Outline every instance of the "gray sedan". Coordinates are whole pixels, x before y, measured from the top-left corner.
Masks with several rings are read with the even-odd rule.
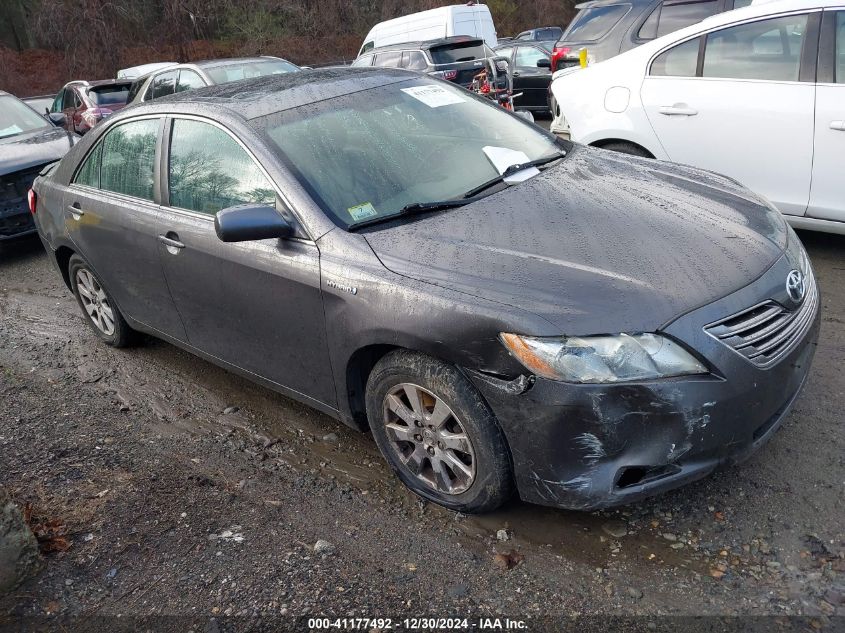
[[[812,270],[800,241],[770,204],[729,179],[703,171],[572,145],[447,82],[397,69],[328,69],[261,78],[186,92],[121,112],[94,130],[34,185],[36,221],[43,242],[95,335],[110,346],[127,346],[143,331],[372,433],[385,458],[404,483],[421,496],[461,512],[480,512],[500,506],[515,490],[528,502],[583,509],[626,503],[702,477],[721,464],[746,458],[774,434],[805,382],[817,339],[820,301]]]

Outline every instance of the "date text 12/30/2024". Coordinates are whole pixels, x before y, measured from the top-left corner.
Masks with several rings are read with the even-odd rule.
[[[516,631],[527,630],[527,621],[518,619],[489,617],[471,618],[437,618],[431,617],[409,618],[371,618],[359,617],[333,618],[320,617],[307,619],[305,623],[309,631],[336,630],[358,630],[369,631],[374,629],[381,631],[394,630],[429,631],[464,630],[512,630]]]

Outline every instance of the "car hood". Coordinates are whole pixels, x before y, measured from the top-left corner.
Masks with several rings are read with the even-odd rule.
[[[577,146],[567,158],[535,178],[510,187],[471,205],[369,230],[364,235],[381,262],[392,272],[530,311],[550,322],[558,333],[570,335],[654,331],[688,311],[714,301],[752,282],[773,264],[787,244],[786,226],[779,214],[734,181],[702,170]]]
[[[58,160],[71,148],[78,138],[61,128],[51,127],[6,138],[0,140],[0,176]]]

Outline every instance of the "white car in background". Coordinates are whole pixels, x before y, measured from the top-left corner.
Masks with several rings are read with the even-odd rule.
[[[775,0],[720,14],[585,69],[566,69],[557,73],[551,87],[561,110],[551,129],[569,134],[574,141],[638,155],[693,165],[730,176],[770,199],[795,227],[845,234],[845,0]]]

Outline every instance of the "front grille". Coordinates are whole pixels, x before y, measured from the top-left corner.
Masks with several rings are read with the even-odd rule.
[[[762,367],[772,364],[789,351],[803,336],[812,323],[817,310],[819,298],[815,279],[811,273],[806,275],[807,281],[807,291],[803,302],[796,310],[789,310],[774,301],[769,301],[706,327],[708,333],[740,353],[756,365]]]
[[[9,237],[30,230],[34,228],[33,222],[30,216],[27,201],[27,192],[31,187],[34,180],[43,168],[43,164],[29,169],[0,176],[0,237]]]

